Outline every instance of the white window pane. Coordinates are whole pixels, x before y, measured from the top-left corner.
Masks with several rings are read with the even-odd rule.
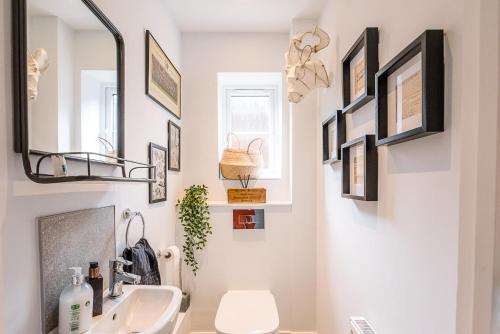
[[[229,104],[230,113],[231,131],[236,132],[269,132],[272,125],[272,99],[267,96],[231,96]]]

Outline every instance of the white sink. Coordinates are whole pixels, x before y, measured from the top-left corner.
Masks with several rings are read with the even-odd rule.
[[[173,330],[179,310],[182,298],[182,293],[178,288],[169,286],[139,286],[125,285],[123,288],[124,294],[120,297],[116,299],[105,297],[103,305],[103,315],[94,318],[89,333],[96,334],[130,334],[134,333],[155,334],[171,334]]]

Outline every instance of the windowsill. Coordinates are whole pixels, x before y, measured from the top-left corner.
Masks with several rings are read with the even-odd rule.
[[[292,207],[292,202],[290,201],[270,201],[266,203],[229,203],[226,201],[208,201],[209,208],[210,207],[226,207],[230,208],[251,207]]]

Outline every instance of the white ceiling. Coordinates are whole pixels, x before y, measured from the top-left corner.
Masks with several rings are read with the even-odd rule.
[[[75,30],[106,30],[106,28],[99,20],[81,0],[27,0],[27,6],[28,16],[55,16],[62,20],[69,26]]]
[[[167,0],[168,6],[181,31],[186,32],[289,32],[293,19],[314,19],[318,17],[323,7],[324,0]]]

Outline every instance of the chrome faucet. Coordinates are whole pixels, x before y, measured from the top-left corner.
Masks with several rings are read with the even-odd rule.
[[[124,282],[136,285],[140,283],[141,276],[129,273],[123,271],[123,266],[132,264],[133,263],[122,258],[118,258],[109,261],[109,270],[110,274],[109,285],[109,297],[114,298],[120,297],[123,293],[122,287]]]

